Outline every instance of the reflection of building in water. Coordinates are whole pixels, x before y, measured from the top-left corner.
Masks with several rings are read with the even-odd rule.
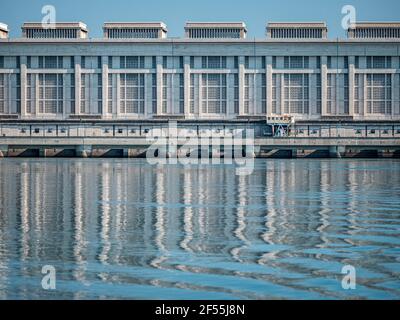
[[[386,218],[384,208],[377,212],[371,212],[366,206],[376,199],[364,199],[359,191],[375,187],[389,197],[396,193],[387,188],[387,181],[399,181],[395,164],[388,162],[387,170],[375,170],[363,168],[364,162],[312,161],[257,161],[254,174],[246,177],[235,176],[235,166],[181,166],[153,167],[142,161],[111,160],[67,161],[54,160],[38,161],[23,160],[15,161],[0,161],[0,298],[4,297],[3,289],[15,275],[15,271],[25,277],[37,277],[37,270],[28,262],[59,263],[61,279],[89,283],[95,279],[128,281],[119,275],[111,276],[109,267],[122,266],[144,268],[151,267],[164,270],[174,268],[187,272],[217,272],[219,266],[208,262],[208,257],[217,257],[234,264],[238,262],[290,269],[290,265],[282,263],[279,258],[300,257],[327,260],[334,257],[303,252],[303,248],[328,248],[340,244],[360,244],[355,235],[366,231],[369,226],[362,218]],[[22,264],[15,268],[15,258]],[[28,284],[22,288],[29,295]],[[68,268],[72,268],[72,275],[67,272]]]

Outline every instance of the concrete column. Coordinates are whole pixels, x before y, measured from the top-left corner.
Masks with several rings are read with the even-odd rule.
[[[363,104],[362,109],[363,107],[363,116],[365,117],[367,114],[367,85],[366,87],[367,81],[367,75],[365,74],[363,74],[363,83],[362,81],[363,89]]]
[[[0,158],[7,157],[8,155],[8,145],[0,145]]]
[[[199,94],[198,101],[199,105],[198,110],[198,114],[199,118],[201,118],[203,110],[203,103],[202,88],[203,84],[202,83],[202,74],[199,74],[198,77],[198,82],[199,86],[198,90]]]
[[[309,93],[308,99],[309,103],[308,110],[308,115],[310,119],[314,110],[316,110],[316,102],[317,98],[316,89],[316,79],[315,74],[308,74],[308,83],[309,83],[308,90],[308,95]]]
[[[109,73],[108,66],[108,56],[102,56],[102,118],[106,118],[108,111],[108,71]]]
[[[116,74],[116,95],[115,99],[116,103],[116,114],[117,118],[119,118],[121,109],[120,106],[120,74]],[[125,107],[126,109],[126,106]]]
[[[271,116],[272,114],[272,83],[273,75],[272,77],[273,72],[272,65],[272,56],[267,56],[266,59],[266,96],[267,104],[266,108],[267,117]]]
[[[245,74],[245,64],[244,66],[245,57],[243,56],[239,56],[238,60],[239,64],[238,85],[239,83],[239,116],[242,115],[244,115],[244,94]]]
[[[321,60],[321,116],[326,116],[327,114],[327,69],[327,57],[322,55]]]
[[[190,114],[190,56],[185,56],[184,59],[184,110],[185,118],[188,118]]]
[[[157,70],[157,115],[161,115],[162,113],[162,96],[163,76],[163,71],[162,56],[156,56]]]
[[[37,116],[39,112],[39,74],[35,74],[34,76],[35,82],[35,102],[33,106],[31,111]]]
[[[26,110],[26,96],[27,76],[27,57],[25,56],[21,56],[20,59],[20,100],[20,109],[21,119],[25,119],[27,115]]]
[[[391,119],[394,119],[395,115],[395,110],[394,110],[396,106],[395,99],[396,101],[396,95],[395,95],[398,87],[395,86],[395,74],[392,74],[391,77]]]
[[[349,59],[349,71],[348,69],[349,85],[349,114],[350,116],[354,116],[354,95],[355,75],[355,58],[354,56],[350,56]]]
[[[81,94],[80,96],[81,90],[81,56],[76,56],[74,57],[75,65],[75,114],[80,114],[80,108]]]
[[[282,115],[286,113],[284,104],[285,100],[284,89],[285,85],[284,80],[284,74],[281,74],[280,81],[280,91],[279,107],[280,105],[279,109],[280,109],[278,114]],[[290,113],[290,105],[289,108],[288,113]]]
[[[77,157],[86,158],[90,157],[92,152],[92,146],[88,145],[80,145],[76,147],[76,155]]]

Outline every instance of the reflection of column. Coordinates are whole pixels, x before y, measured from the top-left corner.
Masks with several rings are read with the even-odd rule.
[[[85,228],[83,218],[84,220],[84,197],[81,196],[84,190],[82,182],[82,163],[77,163],[75,167],[74,174],[74,226],[75,224],[74,233],[74,240],[75,240],[73,249],[74,259],[77,265],[77,267],[73,274],[76,280],[83,282],[85,281],[86,261],[83,251],[85,244]]]
[[[110,225],[111,215],[109,191],[110,182],[109,169],[109,164],[103,164],[102,166],[101,185],[102,189],[101,194],[102,199],[101,216],[101,229],[100,234],[102,246],[101,247],[101,251],[99,255],[99,259],[103,264],[107,264],[109,257],[109,253],[111,248],[110,239]],[[116,194],[120,195],[120,181],[116,181],[115,185],[117,189]],[[119,173],[119,170],[115,171]]]
[[[155,243],[159,252],[160,256],[155,259],[149,264],[156,268],[162,269],[161,264],[168,258],[165,256],[166,248],[164,242],[166,233],[165,219],[165,170],[158,170],[157,174],[156,195],[157,210],[156,211],[156,221],[155,226],[156,230]]]
[[[20,192],[21,192],[20,196],[21,224],[22,233],[21,244],[22,251],[21,255],[21,259],[24,260],[29,257],[30,250],[29,246],[30,242],[29,235],[30,228],[29,215],[29,173],[27,172],[29,168],[26,162],[25,162],[20,165],[21,175],[21,188]]]
[[[192,178],[191,173],[192,173],[191,169],[184,169],[184,174],[183,195],[183,202],[185,206],[184,209],[184,223],[183,227],[184,231],[184,237],[180,244],[183,249],[187,251],[191,252],[193,251],[190,247],[190,243],[193,238],[193,223],[192,218],[193,220],[192,197]]]
[[[246,223],[246,215],[245,217],[246,212],[245,208],[247,204],[248,196],[247,190],[248,186],[247,181],[247,177],[243,176],[238,176],[238,206],[236,210],[237,224],[238,226],[234,232],[234,234],[239,240],[243,242],[243,245],[232,249],[231,253],[234,259],[243,262],[240,256],[240,251],[250,245],[250,241],[246,237],[244,232],[247,226]]]

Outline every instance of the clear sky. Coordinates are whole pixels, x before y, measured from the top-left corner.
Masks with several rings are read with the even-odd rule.
[[[102,23],[108,21],[162,21],[167,24],[169,31],[169,37],[182,37],[185,21],[244,21],[248,28],[248,37],[264,38],[266,21],[326,21],[328,25],[330,38],[345,37],[345,32],[341,27],[341,10],[344,5],[353,5],[356,9],[358,21],[400,21],[400,0],[259,0],[120,0],[1,0],[0,13],[0,22],[8,24],[11,31],[11,37],[18,37],[22,34],[20,27],[24,21],[41,21],[43,16],[41,10],[44,5],[54,5],[57,13],[57,21],[81,21],[87,24],[92,38],[102,37]]]

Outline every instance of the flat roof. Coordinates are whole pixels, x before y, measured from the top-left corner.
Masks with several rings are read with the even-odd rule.
[[[271,23],[267,23],[267,28],[315,28],[327,28],[327,26],[325,22],[269,22]]]
[[[76,29],[78,28],[84,31],[87,31],[87,25],[82,22],[56,22],[55,24],[54,22],[55,29],[59,29],[66,28]],[[40,22],[26,22],[22,25],[22,29],[35,28],[43,28],[43,24]]]
[[[167,31],[167,27],[165,23],[163,22],[106,22],[103,24],[103,28],[109,28],[107,29],[116,28],[160,28],[164,30],[165,31]]]
[[[185,27],[186,28],[242,28],[246,29],[246,24],[243,22],[186,22]]]
[[[359,28],[368,28],[375,27],[379,28],[398,27],[396,28],[400,27],[400,22],[355,22],[350,28],[350,29]]]

